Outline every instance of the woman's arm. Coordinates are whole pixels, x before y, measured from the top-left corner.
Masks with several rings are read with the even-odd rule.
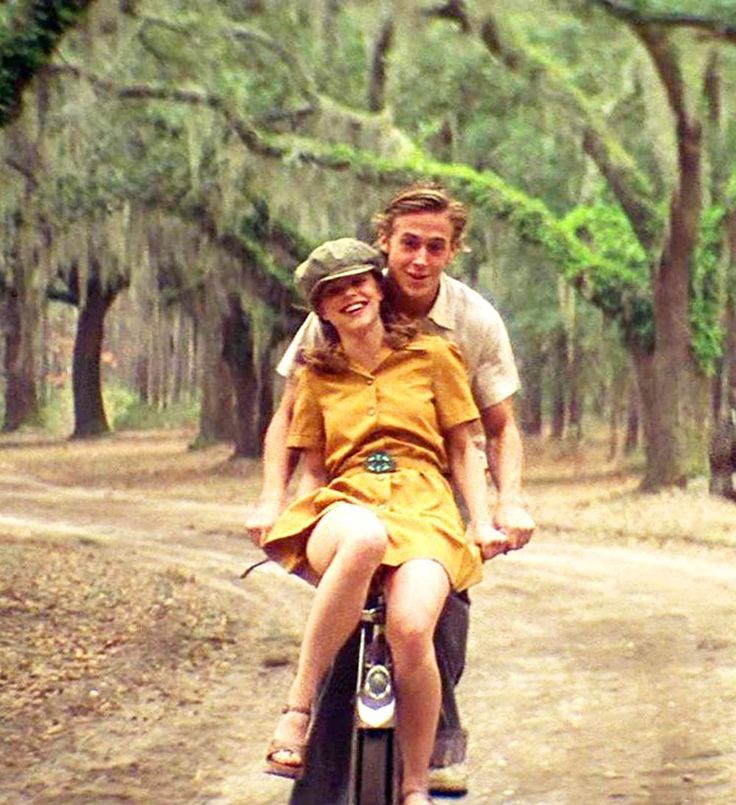
[[[327,478],[324,462],[324,455],[322,449],[306,449],[302,452],[303,466],[303,471],[297,487],[297,495],[299,496],[307,494],[320,487],[325,485]]]
[[[252,539],[259,545],[264,537],[272,527],[285,505],[288,484],[299,460],[299,450],[287,448],[287,438],[293,414],[296,396],[296,382],[292,379],[288,379],[279,405],[270,422],[265,435],[263,454],[263,480],[262,489],[258,499],[247,515],[245,527]]]
[[[466,422],[453,427],[445,433],[445,438],[449,464],[452,478],[464,501],[469,513],[469,528],[473,541],[479,545],[484,559],[489,559],[498,554],[506,552],[510,547],[506,536],[494,528],[490,511],[483,457],[473,442],[472,433],[472,423]]]

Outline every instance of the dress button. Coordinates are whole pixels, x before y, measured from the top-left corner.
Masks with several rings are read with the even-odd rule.
[[[371,385],[374,383],[374,379],[372,378],[368,378],[366,381],[367,385]]]
[[[368,410],[368,415],[372,416],[376,414],[376,410],[375,407],[370,407]]]

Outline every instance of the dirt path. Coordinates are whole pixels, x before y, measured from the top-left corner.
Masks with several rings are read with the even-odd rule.
[[[250,465],[213,474],[210,466],[186,473],[196,458],[167,459],[156,473],[143,478],[138,464],[96,471],[82,445],[33,463],[28,447],[10,447],[0,453],[0,680],[1,725],[0,801],[10,803],[232,803],[280,805],[288,800],[288,783],[262,775],[260,757],[287,684],[309,595],[307,588],[271,569],[259,570],[243,585],[236,576],[257,554],[240,536],[242,475],[254,475]],[[736,801],[736,569],[733,550],[638,544],[618,546],[552,526],[519,554],[497,560],[473,595],[471,649],[460,701],[469,729],[472,783],[467,805],[582,803],[731,803]],[[538,492],[538,510],[551,491]]]

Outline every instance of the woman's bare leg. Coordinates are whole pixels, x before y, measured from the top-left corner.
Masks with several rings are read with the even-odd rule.
[[[450,589],[449,579],[443,567],[433,560],[418,559],[407,562],[390,575],[386,585],[387,607],[387,635],[391,647],[397,686],[398,732],[403,764],[403,791],[426,790],[429,765],[435,738],[441,703],[441,682],[434,651],[433,637],[436,624]],[[406,801],[409,805],[413,802],[410,796]]]
[[[307,542],[307,559],[321,577],[306,623],[296,674],[288,695],[288,704],[304,708],[311,707],[320,683],[338,651],[358,623],[372,577],[383,559],[387,543],[386,530],[379,518],[366,508],[349,504],[340,504],[326,514],[315,527]],[[308,718],[299,713],[289,712],[281,717],[274,735],[275,742],[291,745],[303,742],[308,725]],[[278,753],[273,758],[280,763],[299,763],[300,759],[289,753]]]

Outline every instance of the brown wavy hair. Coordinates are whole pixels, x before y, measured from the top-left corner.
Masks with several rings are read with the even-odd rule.
[[[298,352],[297,363],[309,367],[322,374],[343,374],[348,371],[349,362],[340,342],[338,334],[333,325],[320,317],[320,322],[325,343]],[[379,273],[378,277],[379,285],[385,294],[380,306],[380,313],[385,329],[384,344],[392,349],[401,349],[409,343],[417,336],[419,329],[415,321],[395,312],[388,301],[385,279]]]

